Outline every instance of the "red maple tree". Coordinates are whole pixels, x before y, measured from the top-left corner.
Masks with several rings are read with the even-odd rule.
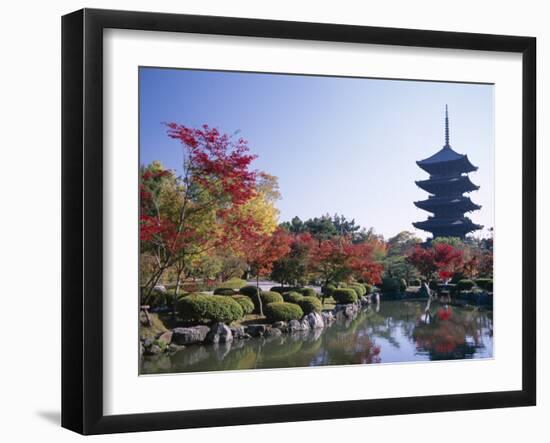
[[[463,251],[449,244],[443,243],[439,243],[427,248],[420,246],[416,246],[406,259],[409,263],[416,267],[418,270],[426,279],[431,280],[437,271],[440,278],[445,279],[451,278],[454,274],[463,264]]]
[[[376,284],[380,282],[383,269],[382,265],[374,260],[374,254],[375,246],[372,242],[354,243],[347,237],[336,237],[328,240],[320,240],[311,250],[310,262],[313,269],[321,278],[325,286],[330,283],[347,280],[353,277]]]
[[[287,232],[279,227],[274,233],[270,234],[258,232],[254,233],[249,232],[246,241],[242,243],[243,247],[243,254],[252,274],[256,276],[256,283],[259,290],[259,277],[271,272],[274,262],[287,254],[290,250],[290,246],[292,238]],[[258,292],[258,299],[260,310],[260,314],[263,315],[263,306]]]
[[[199,253],[203,250],[214,247],[224,239],[216,238],[230,219],[234,222],[231,216],[239,206],[244,204],[255,194],[257,172],[249,168],[256,156],[249,154],[248,142],[242,138],[235,140],[230,135],[221,133],[215,128],[204,125],[199,128],[191,128],[174,123],[168,123],[168,136],[179,141],[183,149],[184,158],[181,176],[176,177],[173,172],[162,169],[142,171],[140,183],[140,236],[142,248],[148,250],[154,258],[152,262],[153,270],[144,285],[144,295],[148,296],[166,269],[177,263],[178,273],[182,272],[190,255]],[[176,209],[166,211],[161,204],[161,190],[162,180],[173,180],[173,189],[178,193]],[[207,214],[213,214],[218,229],[210,231],[196,228],[201,224],[196,221]]]

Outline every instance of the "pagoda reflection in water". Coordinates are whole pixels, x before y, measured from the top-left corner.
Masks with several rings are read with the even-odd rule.
[[[469,161],[468,156],[454,152],[449,143],[449,126],[448,109],[446,105],[445,114],[445,144],[442,149],[430,157],[416,162],[419,167],[431,175],[428,180],[416,181],[417,186],[431,194],[428,199],[414,202],[417,207],[433,214],[424,221],[413,223],[416,228],[429,232],[435,237],[458,237],[463,239],[469,233],[483,228],[474,222],[464,214],[482,208],[464,194],[480,188],[471,182],[467,174],[479,169]]]

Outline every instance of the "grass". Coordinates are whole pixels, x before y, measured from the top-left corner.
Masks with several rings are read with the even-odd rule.
[[[251,324],[259,324],[268,323],[266,317],[259,314],[257,314],[251,313],[253,314],[249,314],[245,315],[242,319],[236,321],[231,324],[233,326],[245,326]]]
[[[148,313],[151,320],[151,326],[144,325],[145,319],[145,315],[143,311],[140,311],[140,331],[139,331],[141,339],[155,339],[159,335],[168,330],[163,321],[159,318],[158,314],[152,313]]]

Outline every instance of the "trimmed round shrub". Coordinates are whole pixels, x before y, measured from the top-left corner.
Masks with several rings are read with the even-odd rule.
[[[478,287],[484,290],[492,292],[493,290],[493,280],[490,278],[480,278],[475,281]]]
[[[324,286],[322,286],[321,291],[322,294],[328,297],[330,297],[331,296],[333,291],[338,288],[333,284],[329,283],[328,285]]]
[[[457,282],[457,289],[460,291],[468,291],[472,289],[473,289],[474,285],[475,285],[474,281],[473,281],[469,279],[463,279]]]
[[[317,295],[316,291],[313,288],[305,287],[300,289],[296,292],[298,292],[304,296],[309,297],[316,297]]]
[[[247,281],[239,278],[231,278],[221,284],[221,287],[226,288],[235,289],[239,289],[247,285]]]
[[[258,292],[261,292],[261,289],[260,289],[255,286],[251,285],[247,285],[239,289],[239,294],[242,294],[247,296],[251,298],[252,299],[257,297]]]
[[[214,295],[223,295],[228,296],[237,295],[237,291],[233,290],[235,289],[229,288],[224,287],[222,288],[217,288],[213,291]]]
[[[371,294],[373,292],[374,288],[374,286],[370,284],[366,283],[363,283],[363,285],[365,288],[366,294]]]
[[[305,296],[297,303],[303,310],[304,314],[308,314],[312,312],[322,312],[322,303],[317,297],[313,296]]]
[[[252,313],[254,310],[254,304],[250,298],[248,296],[244,295],[234,295],[236,296],[232,296],[232,297],[241,307],[245,315],[248,314]]]
[[[270,291],[263,291],[260,293],[260,297],[264,313],[265,315],[265,308],[267,304],[277,302],[284,302],[282,295],[276,292]],[[251,299],[254,304],[256,313],[259,313],[260,309],[259,308],[259,302],[257,297],[251,297]]]
[[[282,294],[286,292],[297,291],[298,293],[301,288],[297,287],[287,286],[288,287],[279,286],[275,286],[270,289],[271,292],[276,292]]]
[[[265,291],[260,294],[260,297],[263,304],[266,305],[270,303],[280,302],[284,301],[282,296],[280,293],[271,291]]]
[[[354,289],[359,297],[360,297],[366,294],[366,290],[363,285],[356,283],[354,283],[349,285],[349,288]]]
[[[300,306],[296,304],[283,302],[268,303],[265,309],[265,314],[269,322],[273,323],[279,321],[289,321],[294,319],[298,320],[302,318],[304,314],[303,310]]]
[[[290,303],[299,303],[304,297],[303,295],[297,292],[292,291],[290,292],[284,293],[282,296],[284,301]]]
[[[356,302],[359,299],[355,290],[350,288],[337,288],[332,291],[332,296],[337,303],[343,304],[347,304]]]
[[[178,300],[177,305],[177,309],[180,317],[185,320],[194,321],[205,321],[230,323],[243,317],[244,313],[240,304],[231,297],[215,295],[189,295]]]

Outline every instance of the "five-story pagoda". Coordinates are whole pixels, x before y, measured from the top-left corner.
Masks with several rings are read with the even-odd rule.
[[[449,143],[449,127],[448,110],[446,105],[445,114],[445,144],[442,149],[430,157],[416,162],[419,167],[431,175],[428,180],[416,181],[417,186],[431,194],[428,199],[414,202],[417,207],[434,214],[424,221],[413,223],[414,227],[431,233],[433,238],[444,236],[464,238],[470,232],[481,229],[482,226],[474,223],[464,214],[471,211],[477,210],[482,207],[474,203],[464,194],[480,188],[471,182],[467,174],[478,169],[468,160],[467,155],[459,154],[452,149]]]

